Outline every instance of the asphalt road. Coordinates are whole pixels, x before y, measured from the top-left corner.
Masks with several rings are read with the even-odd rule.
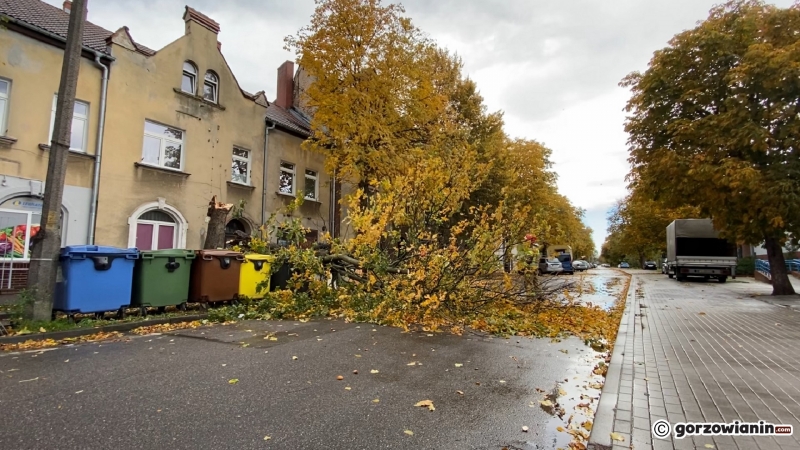
[[[409,332],[385,327],[325,320],[316,322],[253,321],[122,340],[0,356],[0,449],[156,449],[268,449],[502,449],[552,449],[567,446],[571,436],[556,429],[576,413],[575,421],[587,419],[574,410],[578,402],[589,402],[594,409],[600,391],[588,386],[599,379],[590,372],[601,356],[576,338],[554,343],[547,339],[496,338],[468,333],[462,336]],[[552,391],[567,413],[561,418],[540,407],[539,401]],[[413,405],[421,400],[432,400],[436,411]],[[611,273],[603,271],[593,282],[602,284]]]

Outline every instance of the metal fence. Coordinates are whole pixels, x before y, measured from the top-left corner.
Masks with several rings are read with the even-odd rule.
[[[770,265],[768,261],[759,259],[755,261],[755,270],[763,275],[769,279],[771,279]],[[786,265],[787,271],[792,272],[800,272],[800,259],[786,260]]]

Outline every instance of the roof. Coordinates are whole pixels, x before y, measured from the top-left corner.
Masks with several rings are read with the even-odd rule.
[[[269,120],[275,122],[277,126],[305,137],[309,137],[311,133],[310,130],[310,122],[308,118],[295,108],[285,109],[273,103],[268,106],[266,115]]]
[[[66,40],[70,14],[57,7],[38,0],[0,0],[0,15],[9,17],[15,20],[56,35]],[[84,26],[83,47],[111,56],[107,41],[112,32],[87,21]],[[155,54],[155,51],[135,42],[136,50],[148,56]]]

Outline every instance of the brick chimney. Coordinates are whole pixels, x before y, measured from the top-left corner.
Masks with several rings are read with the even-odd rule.
[[[69,0],[65,0],[63,3],[63,11],[69,13],[70,13],[72,4],[73,3]]]
[[[276,98],[274,103],[283,108],[288,109],[293,106],[294,86],[294,63],[291,61],[286,61],[278,68],[277,87],[277,91]]]

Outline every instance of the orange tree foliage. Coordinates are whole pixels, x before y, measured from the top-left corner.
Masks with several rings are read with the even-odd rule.
[[[755,244],[765,241],[773,275],[773,294],[786,294],[794,292],[787,276],[781,247],[788,237],[800,235],[800,157],[798,153],[800,130],[800,3],[782,9],[753,0],[736,0],[713,8],[707,20],[692,29],[676,35],[665,48],[656,52],[645,73],[631,73],[621,84],[633,91],[627,107],[629,114],[626,126],[631,150],[632,180],[655,199],[671,206],[694,204],[729,238]]]
[[[312,81],[302,94],[312,116],[312,137],[303,144],[307,150],[325,154],[329,170],[356,189],[344,200],[354,237],[341,241],[325,236],[326,250],[302,248],[302,232],[290,247],[278,251],[278,256],[296,269],[291,292],[270,293],[262,306],[244,309],[245,318],[269,310],[269,314],[303,316],[312,311],[402,326],[417,323],[432,329],[473,324],[494,331],[535,333],[530,323],[517,328],[508,324],[529,316],[526,310],[544,301],[546,289],[533,272],[505,273],[503,257],[530,232],[547,241],[571,244],[591,253],[590,231],[581,221],[582,212],[557,192],[550,160],[551,151],[536,141],[509,139],[503,131],[502,114],[488,112],[474,82],[462,76],[462,61],[437,46],[410,22],[399,5],[383,5],[379,0],[319,0],[310,24],[286,39],[287,49],[296,50],[300,65]],[[289,220],[285,226],[294,230],[300,221]]]

